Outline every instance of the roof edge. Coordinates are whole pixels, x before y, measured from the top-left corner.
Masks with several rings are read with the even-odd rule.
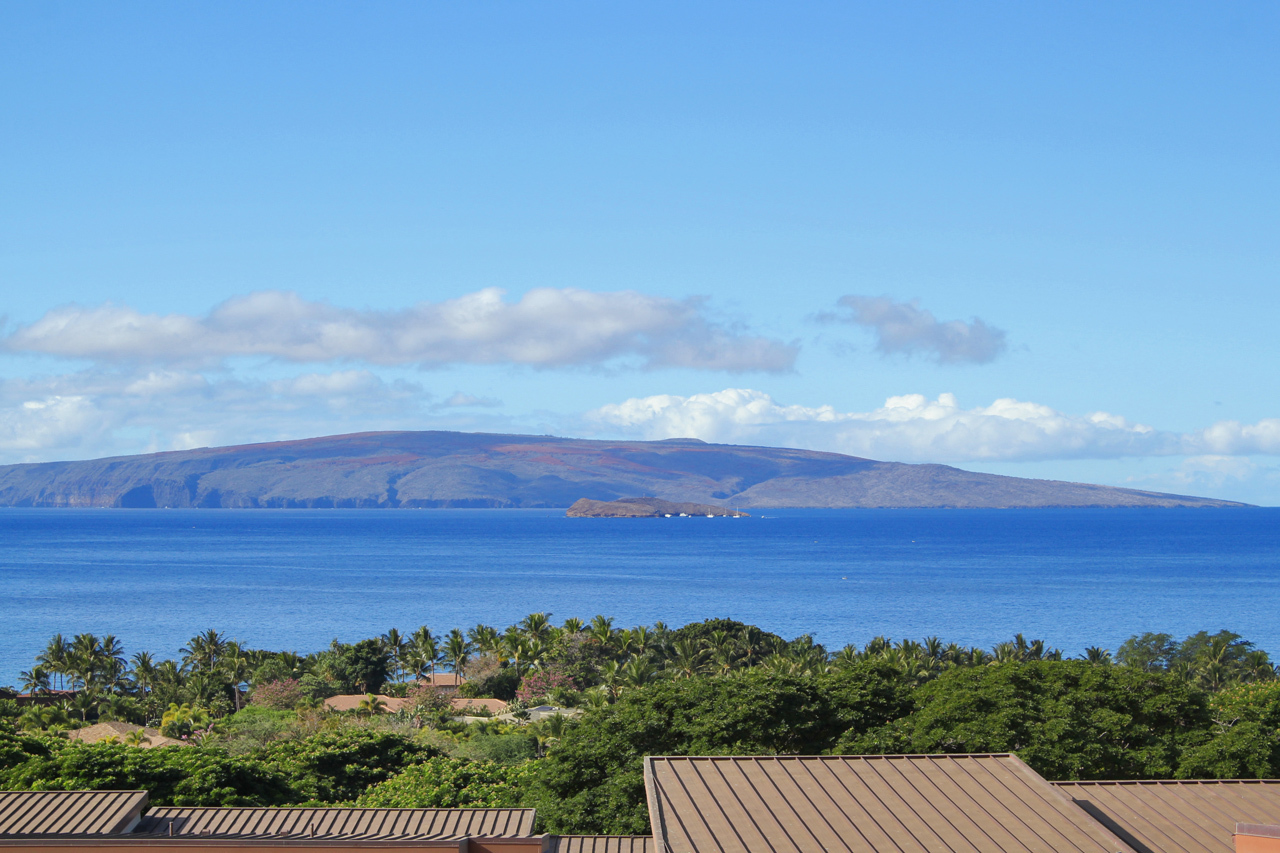
[[[654,772],[654,762],[663,757],[645,756],[643,760],[643,777],[650,823],[650,829],[654,847],[654,853],[668,853],[665,841],[665,818],[661,806],[661,799],[658,795]]]
[[[1082,820],[1081,825],[1096,831],[1104,839],[1114,844],[1116,852],[1129,851],[1138,853],[1132,845],[1124,840],[1086,810],[1057,785],[1051,783],[1023,761],[1014,753],[1008,753],[1007,756],[1015,768],[1025,776],[1029,776],[1032,782],[1047,783],[1047,788],[1052,792],[1051,796],[1057,797],[1067,810],[1078,814]]]

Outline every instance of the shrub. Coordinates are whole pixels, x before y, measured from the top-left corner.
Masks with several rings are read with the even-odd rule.
[[[408,701],[405,707],[409,714],[417,720],[434,717],[451,712],[452,706],[449,695],[430,684],[421,683],[409,689],[406,695]]]
[[[251,704],[273,710],[291,710],[297,707],[306,697],[302,690],[298,679],[288,678],[254,684],[250,699]]]
[[[120,744],[70,745],[42,757],[33,758],[5,774],[5,787],[21,790],[148,790],[152,804],[188,806],[277,805],[296,801],[294,793],[282,775],[256,761],[231,757],[221,750],[186,747],[141,749]]]
[[[519,805],[531,771],[528,764],[507,764],[440,757],[436,757],[406,768],[397,775],[365,792],[355,803],[362,807],[411,808],[511,808]]]
[[[520,682],[520,677],[514,667],[504,667],[496,657],[491,655],[482,655],[473,660],[468,666],[468,681],[460,686],[458,695],[469,698],[494,698],[509,702],[513,700]]]
[[[304,739],[277,741],[254,753],[254,757],[284,776],[298,793],[300,801],[313,800],[325,802],[350,801],[361,795],[369,786],[383,782],[409,765],[441,754],[437,749],[417,743],[399,734],[375,729],[349,727],[338,731],[321,733]]]
[[[522,680],[516,692],[516,700],[526,705],[535,705],[547,698],[554,691],[560,689],[572,691],[577,689],[572,679],[564,673],[554,669],[545,669],[526,674]]]

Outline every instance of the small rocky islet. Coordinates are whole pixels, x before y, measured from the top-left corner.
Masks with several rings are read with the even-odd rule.
[[[649,518],[686,516],[695,517],[750,517],[747,513],[719,506],[687,502],[672,502],[653,497],[638,497],[606,501],[583,498],[571,505],[565,514],[569,517],[582,518]]]

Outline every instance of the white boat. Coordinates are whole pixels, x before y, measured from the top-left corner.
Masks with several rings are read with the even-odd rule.
[[[715,517],[714,514],[710,513],[706,514],[707,519],[708,518],[713,518]]]

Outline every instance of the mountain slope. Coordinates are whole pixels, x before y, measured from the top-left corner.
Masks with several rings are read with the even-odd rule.
[[[371,433],[81,461],[0,466],[0,506],[90,507],[567,507],[580,498],[603,500],[650,495],[667,500],[749,507],[1009,507],[1102,506],[1106,507],[1245,506],[1237,503],[1100,486],[973,473],[942,465],[909,465],[806,450],[709,444],[693,439],[658,441],[594,441],[537,436],[433,432]]]

